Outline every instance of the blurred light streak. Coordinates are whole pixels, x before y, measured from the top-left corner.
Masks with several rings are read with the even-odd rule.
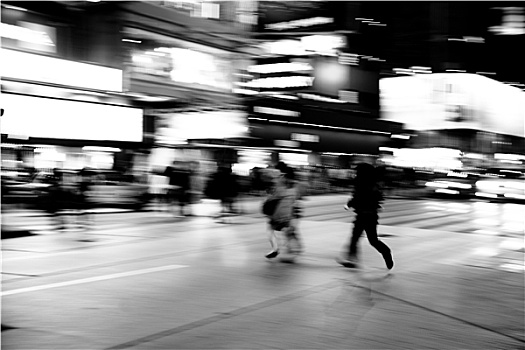
[[[499,232],[490,230],[482,229],[478,229],[480,230],[475,230],[474,233],[481,234],[483,234],[495,236],[499,235]]]
[[[499,222],[498,220],[490,219],[486,218],[483,218],[479,219],[475,219],[473,222],[480,225],[487,226],[498,226]]]
[[[314,100],[326,102],[341,103],[347,103],[347,102],[336,99],[326,97],[318,95],[305,93],[300,93],[299,95],[301,98]]]
[[[248,67],[248,71],[250,72],[264,74],[285,72],[308,71],[313,70],[313,68],[310,64],[306,63],[296,62],[289,62],[287,63],[279,63],[259,65],[255,65]]]
[[[449,173],[448,171],[447,176],[450,177],[467,178],[468,176],[468,174],[466,173],[450,172]]]
[[[336,35],[309,35],[301,38],[301,42],[305,50],[312,51],[320,53],[334,53],[334,50],[344,47],[346,43],[345,37]]]
[[[81,150],[86,151],[105,152],[121,152],[121,149],[119,148],[110,147],[92,146],[85,146],[81,148],[83,149]]]
[[[499,153],[495,153],[494,156],[495,159],[512,160],[525,160],[525,156],[523,155],[513,154]]]
[[[167,56],[166,55],[166,53],[162,52],[154,51],[146,51],[145,54],[150,55],[161,57]]]
[[[414,70],[421,70],[430,71],[431,69],[431,67],[421,66],[411,66],[410,68]]]
[[[325,24],[334,22],[334,18],[324,17],[315,17],[311,18],[305,18],[287,22],[283,22],[267,24],[265,26],[266,29],[283,31],[281,30],[295,29],[295,28],[311,26]]]
[[[516,199],[525,200],[525,195],[518,194],[506,193],[505,192],[504,197],[509,198]]]
[[[282,153],[278,156],[287,164],[289,164],[293,166],[304,166],[309,164],[308,161],[308,154],[287,153]]]
[[[298,117],[302,114],[300,112],[268,107],[256,106],[253,108],[254,112],[265,114],[276,115],[287,116],[294,117]]]
[[[268,95],[273,97],[283,99],[296,100],[300,99],[296,96],[283,94],[277,93],[268,93]],[[261,94],[265,94],[267,93],[263,93]]]
[[[525,248],[525,243],[523,239],[517,238],[508,238],[510,239],[506,239],[499,244],[499,247],[503,249],[516,250],[520,250]]]
[[[290,76],[286,77],[275,77],[256,79],[246,82],[239,83],[238,85],[253,88],[280,88],[303,87],[312,86],[314,78],[305,76]]]
[[[484,159],[484,156],[481,154],[470,153],[466,153],[463,155],[465,158],[478,159]]]
[[[499,252],[498,250],[492,247],[481,247],[476,249],[475,249],[473,253],[476,255],[489,256],[496,256]]]
[[[525,265],[515,264],[504,264],[499,267],[502,269],[513,272],[520,271],[525,271]]]
[[[231,90],[233,91],[231,92],[235,93],[249,95],[255,95],[259,94],[258,92],[254,90],[246,89],[235,88]]]
[[[428,187],[432,187],[441,188],[443,189],[448,188],[448,185],[442,182],[427,182],[425,185]]]
[[[476,192],[475,195],[475,196],[489,198],[497,198],[498,196],[496,194],[480,192]]]
[[[524,233],[524,224],[523,222],[519,223],[513,222],[515,223],[505,223],[502,227],[503,229],[507,231],[518,232]]]
[[[456,195],[459,194],[459,191],[455,190],[443,189],[438,189],[434,192],[441,193]]]
[[[37,44],[49,46],[55,46],[55,45],[47,33],[42,31],[39,31],[19,26],[2,23],[0,23],[0,37],[18,40],[32,43]]]
[[[2,4],[2,8],[3,7],[7,9],[15,10],[25,12],[29,11],[28,10],[24,8],[19,7],[6,4]]]
[[[391,134],[391,138],[395,138],[407,140],[410,139],[410,135],[406,135],[400,134],[402,135],[397,134],[393,134],[392,136]]]

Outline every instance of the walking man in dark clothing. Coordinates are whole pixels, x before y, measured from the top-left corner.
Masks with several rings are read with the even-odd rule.
[[[190,215],[189,210],[186,212],[185,207],[190,203],[190,186],[191,174],[189,169],[181,162],[174,161],[172,166],[167,167],[164,174],[169,178],[169,182],[170,188],[168,192],[168,200],[172,203],[177,202],[179,207],[180,215],[183,216]]]
[[[380,203],[383,201],[383,196],[377,183],[377,175],[375,169],[372,165],[365,163],[360,163],[356,168],[356,176],[354,182],[354,189],[352,197],[345,206],[345,210],[353,208],[356,214],[350,242],[346,256],[337,260],[341,265],[352,267],[358,262],[358,241],[365,230],[369,242],[383,257],[388,269],[392,269],[394,264],[390,248],[386,244],[379,240],[377,233],[378,215],[378,211],[381,207]]]

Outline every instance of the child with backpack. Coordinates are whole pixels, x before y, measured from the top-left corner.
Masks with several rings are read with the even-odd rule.
[[[302,252],[302,245],[297,234],[297,225],[295,221],[299,218],[298,203],[300,195],[295,184],[295,174],[292,168],[286,166],[281,169],[281,174],[277,182],[274,190],[266,200],[263,205],[263,213],[269,218],[269,231],[270,229],[269,239],[272,249],[265,257],[271,259],[279,255],[281,249],[286,249],[286,253],[298,253]],[[281,244],[277,232],[283,232],[285,241]]]

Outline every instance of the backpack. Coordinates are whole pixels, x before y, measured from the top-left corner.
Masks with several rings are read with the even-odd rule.
[[[263,202],[262,209],[262,213],[267,216],[272,216],[276,209],[278,202],[279,204],[280,199],[278,198],[268,198]]]

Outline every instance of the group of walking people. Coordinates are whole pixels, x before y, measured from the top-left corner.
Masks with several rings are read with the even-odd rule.
[[[299,220],[302,216],[302,208],[301,201],[304,192],[295,180],[294,169],[279,161],[276,168],[280,171],[280,175],[276,181],[273,189],[263,204],[263,213],[268,217],[269,239],[272,250],[266,254],[266,258],[273,259],[283,252],[290,254],[299,254],[303,252],[304,248],[298,227]],[[367,163],[361,163],[356,166],[356,175],[353,182],[353,193],[344,207],[345,210],[353,209],[356,214],[350,241],[346,246],[342,257],[336,260],[344,266],[355,267],[359,260],[359,251],[358,242],[364,231],[367,235],[368,241],[382,256],[388,269],[392,269],[394,264],[390,248],[378,238],[377,228],[378,222],[378,212],[381,208],[381,204],[384,199],[378,181],[376,168],[372,165]]]

